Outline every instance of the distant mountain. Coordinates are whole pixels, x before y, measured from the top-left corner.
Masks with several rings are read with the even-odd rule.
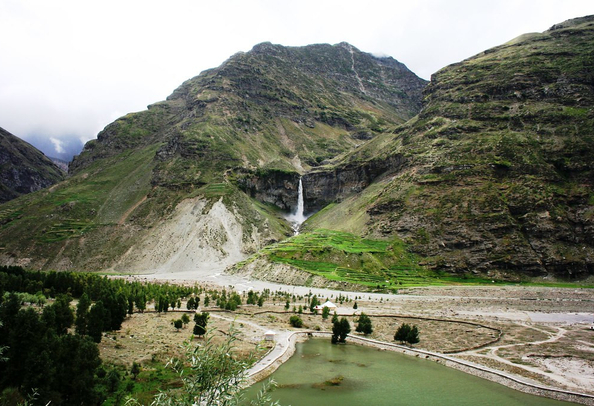
[[[291,47],[262,43],[248,52],[236,54],[217,68],[206,71],[182,84],[167,100],[153,104],[145,111],[124,116],[107,126],[70,164],[70,177],[47,193],[17,200],[0,208],[0,262],[24,264],[36,268],[166,272],[172,270],[216,270],[236,262],[266,245],[290,235],[292,229],[282,215],[296,206],[298,177],[356,148],[383,133],[393,130],[419,112],[425,82],[393,58],[377,58],[346,43]]]
[[[53,157],[48,157],[51,161],[63,171],[66,173],[68,172],[69,161],[65,161],[65,160]]]
[[[8,132],[0,127],[0,203],[13,199],[21,195],[33,192],[50,186],[58,182],[64,178],[65,174],[56,166],[41,152],[31,145]]]
[[[45,154],[46,156],[56,158],[63,161],[70,162],[74,156],[80,154],[84,146],[84,144],[79,137],[71,136],[52,137],[47,135],[33,133],[22,137],[24,140],[34,146]]]
[[[540,34],[528,34],[434,73],[424,93],[424,105],[420,114],[391,133],[377,137],[332,169],[333,173],[353,173],[352,168],[374,168],[381,162],[391,162],[385,173],[372,179],[374,184],[321,213],[309,222],[308,228],[323,227],[346,230],[369,236],[404,239],[413,251],[423,256],[426,265],[443,272],[475,273],[516,278],[520,275],[570,278],[585,278],[594,272],[594,16],[566,21]],[[304,177],[305,189],[316,195],[321,175]],[[360,178],[352,178],[355,187]]]

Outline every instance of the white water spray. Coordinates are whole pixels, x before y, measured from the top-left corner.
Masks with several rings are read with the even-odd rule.
[[[304,213],[304,206],[303,187],[302,180],[300,177],[298,188],[298,196],[297,207],[294,213],[290,214],[287,219],[291,224],[296,236],[299,232],[299,229],[301,225],[307,218]]]

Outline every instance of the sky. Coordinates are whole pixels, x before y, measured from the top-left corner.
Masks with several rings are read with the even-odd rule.
[[[301,46],[316,43],[348,42],[362,51],[395,58],[421,77],[428,79],[437,70],[529,32],[541,32],[567,19],[594,14],[594,0],[364,0],[297,0],[172,0],[168,1],[138,0],[0,0],[0,127],[33,144],[49,156],[68,159],[108,124],[127,113],[143,110],[150,104],[163,100],[183,82],[204,70],[218,66],[235,53],[248,51],[256,44],[266,41],[287,46]]]

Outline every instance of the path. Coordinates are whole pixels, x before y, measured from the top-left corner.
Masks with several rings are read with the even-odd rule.
[[[148,196],[146,194],[143,198],[136,203],[124,213],[118,222],[118,225],[123,225],[131,213],[143,203],[147,200]]]
[[[293,354],[295,347],[296,335],[305,333],[305,331],[292,331],[284,330],[282,331],[276,331],[274,342],[274,347],[263,357],[250,368],[246,372],[246,377],[249,383],[257,381],[262,372],[271,373],[287,359]],[[248,325],[262,331],[262,338],[268,329],[252,321],[243,319],[227,317],[221,314],[211,313],[211,317],[217,318],[232,322]]]
[[[555,333],[532,326],[526,326],[543,333],[550,335],[548,339],[535,341],[491,346],[484,348],[474,350],[460,351],[454,355],[468,355],[480,358],[491,359],[503,364],[524,370],[547,378],[555,381],[562,385],[570,387],[577,387],[573,381],[558,374],[554,374],[544,371],[540,368],[524,364],[515,363],[499,355],[498,351],[502,349],[526,346],[536,346],[544,344],[558,342],[568,331],[561,327],[554,327],[558,330]]]

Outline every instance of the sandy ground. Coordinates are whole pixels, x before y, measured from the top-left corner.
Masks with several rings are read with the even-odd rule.
[[[338,305],[338,314],[348,316],[354,329],[357,314],[364,312],[371,316],[374,330],[370,338],[393,343],[393,336],[398,326],[405,322],[419,327],[421,342],[414,347],[452,356],[519,376],[537,383],[582,393],[594,394],[594,330],[589,329],[594,321],[594,292],[590,289],[566,289],[511,287],[455,287],[410,289],[400,295],[375,295],[321,290],[321,298],[335,300],[339,294],[349,297],[349,301]],[[153,359],[165,361],[179,352],[180,344],[191,337],[191,324],[178,332],[172,325],[172,320],[182,317],[178,311],[159,315],[155,313],[135,314],[125,321],[121,330],[105,338],[101,345],[102,357],[107,361],[128,365],[134,361],[146,363]],[[221,341],[233,322],[241,338],[237,343],[237,350],[245,355],[262,345],[260,356],[266,353],[266,344],[263,340],[266,329],[276,331],[280,337],[292,330],[288,321],[294,307],[307,305],[304,298],[292,303],[289,312],[284,310],[285,300],[268,301],[262,308],[245,304],[235,312],[221,312],[215,308],[201,309],[211,312],[210,331]],[[308,313],[301,315],[306,328],[323,331],[331,331],[331,321]],[[300,295],[302,288],[295,288],[296,296]],[[356,300],[359,309],[352,309]]]

